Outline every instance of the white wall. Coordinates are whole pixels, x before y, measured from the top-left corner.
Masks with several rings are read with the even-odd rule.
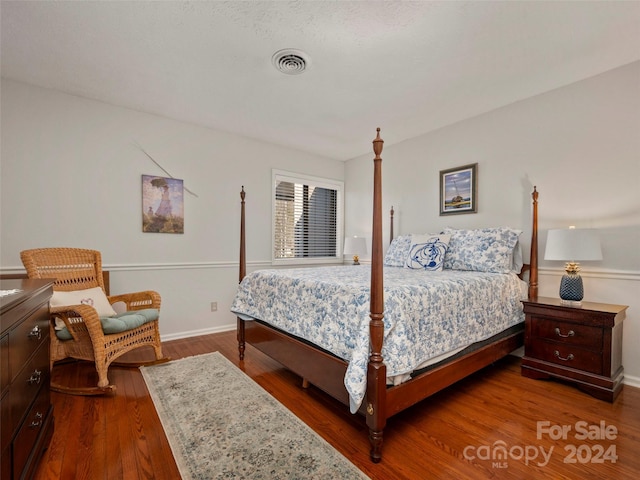
[[[270,183],[272,167],[345,181],[345,234],[371,236],[372,154],[344,163],[213,130],[2,79],[1,85],[0,228],[0,268],[3,274],[22,270],[18,252],[29,247],[76,246],[101,250],[105,267],[111,271],[113,293],[152,288],[163,294],[162,335],[166,339],[231,328],[236,320],[228,311],[237,283],[239,186],[246,185],[249,269],[266,266],[270,257]],[[530,233],[530,191],[534,183],[540,192],[541,253],[547,229],[573,224],[601,229],[604,261],[582,265],[587,300],[630,305],[624,328],[623,362],[628,380],[640,385],[640,351],[634,346],[640,342],[640,189],[640,61],[620,69],[541,95],[384,149],[383,156],[383,194],[385,209],[394,204],[396,211],[396,233],[434,231],[448,225],[453,227],[507,224],[524,229],[525,244]],[[198,197],[185,194],[185,233],[181,235],[141,233],[141,174],[164,175],[135,145],[136,141]],[[479,213],[444,217],[438,216],[439,170],[476,162],[479,166]],[[562,265],[541,260],[540,295],[556,296]],[[210,312],[210,301],[218,301],[218,313]],[[371,141],[376,125],[371,125]]]
[[[640,302],[640,61],[627,66],[508,106],[396,145],[384,147],[383,153],[383,201],[385,213],[392,204],[396,212],[395,233],[434,232],[446,226],[463,227],[508,225],[525,230],[521,238],[526,245],[527,259],[531,226],[531,192],[534,184],[539,190],[540,265],[540,295],[556,297],[563,265],[559,262],[544,262],[543,257],[547,229],[574,226],[600,229],[604,261],[582,263],[586,300],[630,306],[624,324],[623,362],[628,383],[640,385]],[[371,214],[372,154],[348,161],[345,175],[346,191],[345,234],[371,236]],[[439,170],[478,162],[478,214],[439,216]],[[381,137],[385,134],[383,123]]]
[[[104,267],[111,271],[111,289],[114,294],[155,288],[163,297],[161,334],[164,339],[232,328],[236,318],[228,311],[238,282],[238,261],[240,189],[244,184],[247,194],[247,250],[249,269],[267,265],[271,257],[271,168],[343,180],[344,163],[266,143],[27,85],[3,79],[1,86],[1,198],[0,265],[3,273],[24,271],[18,254],[22,249],[57,246],[71,246],[96,249],[102,252]],[[142,233],[141,174],[167,176],[136,147],[137,142],[173,176],[184,180],[184,186],[196,193],[197,198],[185,192],[185,234]],[[211,301],[218,301],[218,313],[210,312]]]

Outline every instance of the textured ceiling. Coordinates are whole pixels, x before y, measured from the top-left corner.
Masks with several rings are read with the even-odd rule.
[[[375,128],[381,126],[386,144],[392,144],[640,59],[640,2],[419,1],[300,1],[102,2],[1,1],[1,70],[3,77],[275,143],[342,160],[370,152]],[[285,76],[271,65],[272,53],[284,48],[302,49],[312,60],[306,73]]]

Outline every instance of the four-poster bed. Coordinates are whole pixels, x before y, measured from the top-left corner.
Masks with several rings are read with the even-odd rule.
[[[303,385],[312,384],[365,416],[368,427],[372,461],[380,462],[384,428],[388,418],[503,357],[523,345],[524,330],[521,299],[537,297],[537,190],[533,192],[533,223],[530,264],[522,270],[529,270],[529,289],[522,294],[522,284],[513,271],[484,270],[427,275],[420,271],[386,265],[382,239],[381,156],[383,142],[378,129],[373,143],[374,155],[373,227],[370,278],[362,280],[369,270],[362,267],[322,267],[321,280],[313,269],[278,269],[255,272],[246,279],[245,224],[245,191],[241,191],[241,213],[239,291],[231,309],[238,314],[237,332],[240,360],[244,358],[245,344],[249,343],[303,378]],[[302,304],[305,295],[314,297],[312,309],[319,313],[306,324],[294,317],[310,317]],[[430,308],[451,318],[441,326],[434,322]],[[481,296],[506,300],[494,301],[491,309],[478,303]],[[513,250],[519,234],[507,229],[498,233],[515,239],[508,247]],[[328,285],[325,277],[333,275],[344,280],[343,285]],[[407,310],[416,310],[418,315],[429,315],[429,320],[408,318]],[[282,307],[276,304],[273,296],[286,297],[291,304]],[[465,238],[460,232],[452,231],[443,236],[448,240]],[[433,345],[417,334],[418,329],[435,338]],[[328,304],[321,304],[320,287],[327,289]],[[266,299],[259,296],[272,287],[279,293]],[[446,296],[442,292],[452,296],[440,307],[433,299]],[[435,352],[429,364],[414,359],[425,359],[427,350]],[[325,338],[336,331],[345,336],[325,342]],[[472,317],[468,325],[460,325],[460,315]],[[481,310],[487,310],[487,316],[474,323]],[[499,245],[502,239],[492,236],[491,241]],[[261,303],[266,305],[262,313],[256,313]],[[278,324],[279,315],[290,319]],[[337,328],[328,318],[337,318]],[[495,235],[482,231],[479,236]],[[470,343],[460,343],[460,336]],[[451,334],[451,330],[460,330],[459,334]],[[453,309],[455,302],[463,306]],[[390,285],[384,285],[384,275]],[[393,233],[393,208],[391,214]]]

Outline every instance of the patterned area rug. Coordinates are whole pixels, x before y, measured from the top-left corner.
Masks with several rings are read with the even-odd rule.
[[[140,368],[169,441],[182,478],[186,480],[197,479],[356,479],[360,480],[368,478],[333,447],[244,373],[218,352],[173,361],[169,363]]]

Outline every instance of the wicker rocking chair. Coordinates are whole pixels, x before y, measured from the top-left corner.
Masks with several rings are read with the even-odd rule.
[[[113,392],[116,385],[110,385],[108,379],[108,367],[120,356],[132,350],[146,346],[152,346],[156,360],[134,363],[120,363],[116,365],[133,367],[166,362],[170,360],[162,355],[158,322],[157,318],[161,302],[161,296],[153,290],[120,295],[106,296],[101,263],[101,252],[93,250],[73,248],[43,248],[22,251],[20,255],[29,278],[49,278],[54,279],[50,327],[50,364],[52,369],[55,361],[71,358],[94,362],[98,375],[97,387],[68,387],[52,382],[51,389],[59,392],[80,395],[97,395]],[[71,296],[96,287],[102,289],[92,291],[110,304],[122,301],[127,312],[116,319],[101,317],[95,307],[76,300],[74,305],[54,306],[55,292],[68,292],[59,294]]]

